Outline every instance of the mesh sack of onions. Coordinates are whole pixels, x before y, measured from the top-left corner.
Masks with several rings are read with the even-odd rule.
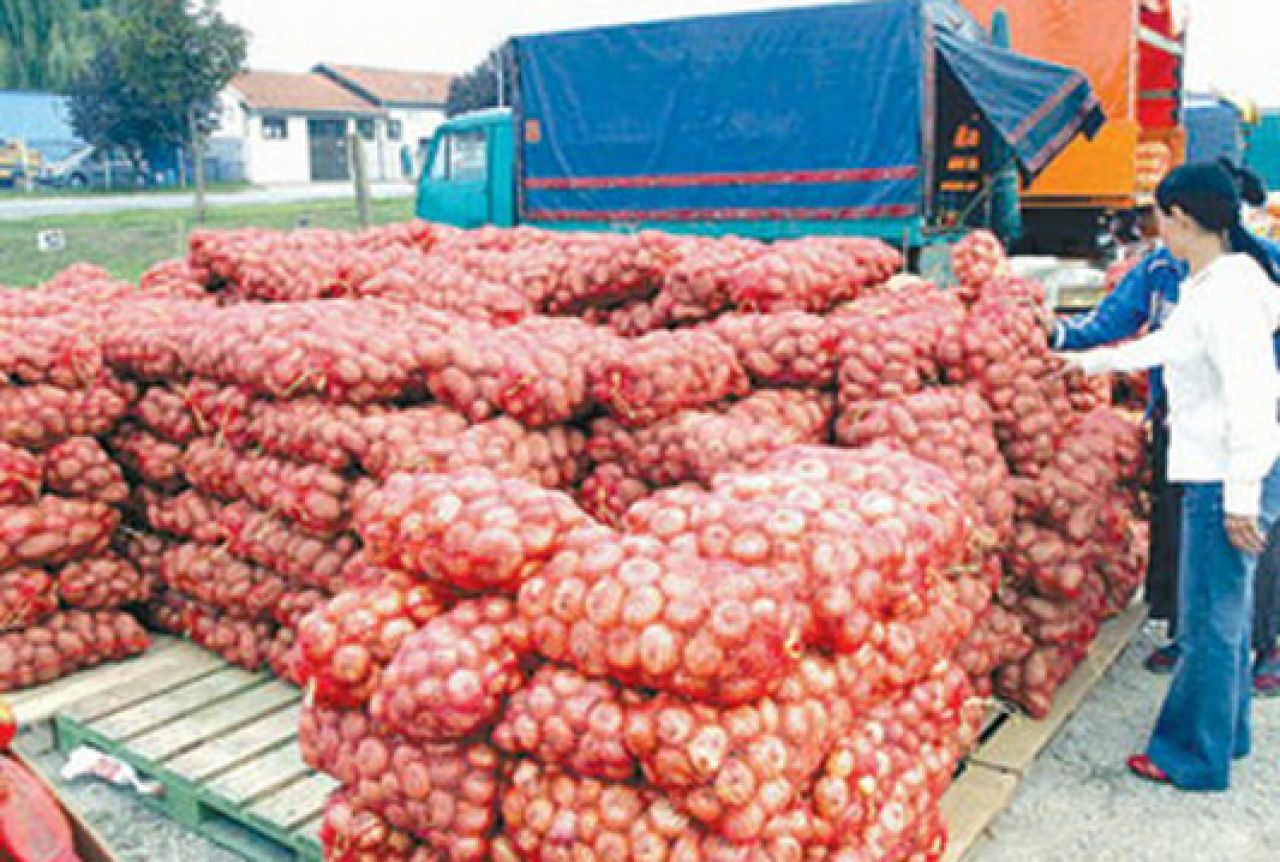
[[[370,706],[370,714],[385,726],[412,739],[431,743],[466,738],[495,724],[505,699],[525,684],[524,658],[530,649],[526,624],[508,598],[467,599],[425,623],[420,630],[406,637],[377,682]]]
[[[504,413],[528,426],[539,427],[563,423],[580,415],[588,407],[590,368],[618,355],[620,348],[615,335],[576,319],[532,318],[517,325],[477,335],[465,335],[448,340],[448,361],[432,372],[427,381],[436,400],[459,411],[473,423]]]
[[[161,573],[164,584],[171,590],[196,600],[202,604],[232,618],[247,620],[268,619],[289,589],[289,582],[276,573],[235,558],[222,547],[188,543],[170,547],[162,558]]]
[[[491,859],[490,846],[497,820],[502,768],[501,755],[486,742],[432,745],[406,739],[378,727],[365,712],[313,705],[303,708],[298,737],[304,761],[341,782],[352,803],[380,814],[393,826],[424,842],[450,862],[486,862]]]
[[[568,496],[517,480],[502,479],[482,469],[445,474],[397,474],[368,498],[358,512],[356,521],[369,560],[377,564],[391,566],[465,592],[515,592],[534,571],[558,552],[565,535],[591,521]]]
[[[1002,543],[1011,535],[1015,508],[1012,486],[1007,466],[998,447],[990,408],[977,392],[967,388],[933,388],[917,394],[878,402],[845,412],[836,422],[836,437],[844,444],[855,447],[879,443],[898,449],[944,469],[955,482],[970,504],[977,507],[994,543]]]
[[[72,610],[57,613],[42,622],[19,631],[0,634],[0,691],[9,691],[49,682],[81,669],[139,654],[149,645],[149,637],[133,617],[121,612],[111,611],[88,612]]]
[[[749,389],[749,381],[730,346],[710,330],[658,331],[630,342],[625,352],[587,368],[591,396],[615,417],[630,427],[644,427],[684,409],[701,407],[734,395],[745,395]]]
[[[109,610],[146,602],[152,596],[154,582],[128,560],[116,554],[105,554],[101,556],[76,560],[62,567],[57,574],[57,594],[65,606],[85,610]]]
[[[902,267],[903,259],[896,250],[877,240],[858,238],[829,238],[813,237],[779,242],[769,245],[766,252],[733,271],[730,285],[730,298],[733,305],[745,310],[765,312],[796,310],[823,313],[840,303],[855,299],[867,288],[883,283]]]
[[[0,506],[0,571],[27,565],[57,566],[105,551],[121,516],[116,510],[102,503],[45,496],[28,506]]]
[[[116,382],[83,389],[65,389],[49,384],[39,384],[15,387],[0,387],[0,442],[27,449],[43,450],[76,436],[99,436],[108,433],[127,413],[132,395],[129,385]]]
[[[536,651],[546,659],[567,664],[590,676],[608,676],[625,685],[657,689],[698,700],[730,705],[750,702],[775,690],[800,654],[805,613],[792,585],[778,580],[769,572],[671,550],[661,542],[643,537],[621,537],[601,527],[588,527],[567,536],[559,553],[521,588],[517,604]]]
[[[298,673],[317,702],[346,707],[363,706],[377,688],[383,669],[394,657],[407,638],[444,612],[447,598],[403,575],[392,575],[375,586],[347,589],[311,612],[298,625]]]

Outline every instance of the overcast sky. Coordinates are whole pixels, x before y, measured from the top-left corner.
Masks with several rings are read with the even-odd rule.
[[[223,11],[251,31],[250,65],[257,68],[302,71],[321,61],[342,62],[452,72],[465,70],[481,59],[490,46],[513,34],[724,11],[814,5],[815,0],[222,0]],[[1220,88],[1280,107],[1280,0],[1178,0],[1190,8],[1188,82],[1197,89]]]

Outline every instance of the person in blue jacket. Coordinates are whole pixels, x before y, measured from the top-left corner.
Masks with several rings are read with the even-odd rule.
[[[1177,305],[1181,285],[1188,273],[1187,266],[1162,247],[1148,254],[1091,313],[1061,320],[1046,319],[1052,347],[1057,350],[1078,351],[1122,341],[1148,330],[1158,329]],[[1164,386],[1159,368],[1150,372],[1150,394],[1146,417],[1152,422],[1153,488],[1149,559],[1145,588],[1152,618],[1168,620],[1170,641],[1147,657],[1145,666],[1155,673],[1171,673],[1179,656],[1176,635],[1181,508],[1181,488],[1165,479],[1169,437]],[[1280,634],[1280,528],[1271,535],[1257,572],[1252,640],[1255,652],[1254,689],[1263,697],[1280,696],[1280,652],[1275,645]],[[1240,187],[1242,199],[1253,207],[1266,204],[1266,189],[1255,174],[1225,162]],[[1280,267],[1280,244],[1254,236],[1274,262]],[[1277,362],[1280,366],[1280,336],[1276,340]]]

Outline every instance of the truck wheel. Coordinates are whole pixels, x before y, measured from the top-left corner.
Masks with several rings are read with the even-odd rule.
[[[87,178],[82,174],[76,173],[71,176],[68,181],[68,186],[71,188],[83,188],[88,185]]]

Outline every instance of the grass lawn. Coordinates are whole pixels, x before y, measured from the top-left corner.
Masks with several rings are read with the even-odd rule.
[[[11,286],[35,285],[75,262],[88,262],[105,268],[118,277],[134,280],[154,263],[163,259],[185,255],[187,238],[194,225],[190,211],[164,210],[136,210],[109,214],[49,216],[19,221],[0,221],[0,284]],[[301,226],[304,219],[310,227],[353,229],[358,226],[353,200],[328,200],[273,204],[211,207],[205,227],[216,228],[256,227],[289,229]],[[412,216],[412,197],[371,201],[374,223],[382,224],[409,220]],[[66,248],[55,252],[41,252],[37,250],[36,231],[56,228],[63,230]]]

